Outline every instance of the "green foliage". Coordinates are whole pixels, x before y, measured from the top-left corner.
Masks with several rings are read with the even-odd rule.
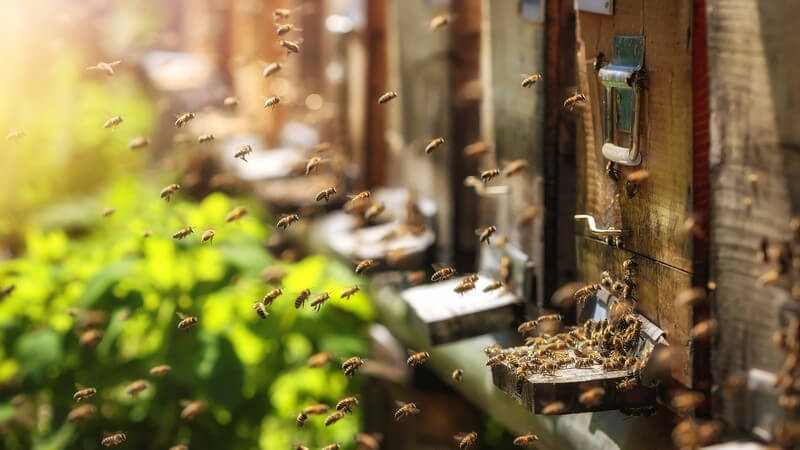
[[[321,256],[312,256],[292,265],[276,261],[263,247],[273,221],[248,204],[250,214],[235,224],[224,223],[224,217],[237,203],[215,192],[198,204],[159,200],[157,191],[128,179],[116,183],[101,204],[115,206],[116,214],[102,219],[99,205],[86,212],[93,231],[77,240],[60,231],[30,230],[26,235],[27,256],[0,265],[0,286],[16,283],[14,294],[0,302],[0,432],[0,447],[8,449],[66,449],[97,448],[104,432],[125,431],[129,437],[125,448],[163,449],[182,441],[191,442],[191,449],[277,449],[300,443],[318,447],[336,441],[352,449],[352,438],[359,428],[359,412],[326,429],[322,417],[312,417],[303,429],[296,428],[295,415],[311,402],[333,403],[357,391],[358,378],[346,379],[335,360],[328,368],[308,369],[307,358],[317,351],[328,351],[340,359],[366,353],[366,326],[373,316],[368,300],[360,293],[345,301],[338,298],[339,291],[359,281],[347,267]],[[288,273],[282,284],[284,295],[275,301],[266,320],[258,318],[251,306],[271,288],[260,281],[260,271],[272,264],[281,264]],[[69,307],[107,312],[102,341],[93,349],[79,346],[78,318],[68,315]],[[97,387],[97,394],[86,401],[97,406],[98,414],[89,423],[67,423],[66,416],[75,405],[72,395],[77,385]],[[293,308],[294,295],[307,287],[315,294],[328,290],[333,298],[318,312]],[[209,409],[192,421],[180,420],[181,399],[207,401]],[[143,377],[152,385],[135,399],[124,392],[128,383]],[[177,312],[199,316],[199,324],[188,330],[177,330]],[[173,232],[191,224],[197,232],[180,242],[170,238]],[[161,364],[170,364],[173,370],[163,378],[150,377],[149,368]],[[217,233],[212,245],[200,243],[199,234],[212,227]],[[12,404],[11,397],[25,392],[27,401]],[[153,234],[146,239],[141,235],[146,229]]]

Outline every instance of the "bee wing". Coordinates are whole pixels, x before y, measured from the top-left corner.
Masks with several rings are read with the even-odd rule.
[[[413,349],[409,348],[407,351],[408,356],[411,356],[417,353],[417,351]]]
[[[454,440],[459,442],[461,441],[466,437],[467,433],[463,432],[456,433],[453,437]]]
[[[119,60],[118,60],[108,63],[108,65],[113,67],[118,65],[122,62]]]
[[[394,400],[395,405],[399,408],[404,406],[408,403],[398,400]]]
[[[182,320],[184,320],[187,316],[182,313],[178,311],[176,311],[177,316]]]

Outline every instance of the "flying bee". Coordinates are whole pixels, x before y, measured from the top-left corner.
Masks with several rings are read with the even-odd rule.
[[[304,426],[308,419],[308,417],[304,412],[300,412],[296,417],[296,421],[297,427],[301,428]]]
[[[191,227],[187,227],[182,229],[181,229],[176,232],[172,235],[173,238],[177,240],[181,240],[183,239],[194,232],[193,228]]]
[[[569,111],[573,111],[577,106],[582,106],[587,100],[586,96],[582,93],[578,93],[566,99],[563,104],[563,107]]]
[[[419,414],[421,411],[417,407],[415,403],[406,403],[398,401],[395,401],[396,405],[399,407],[394,414],[395,421],[398,421],[406,417]]]
[[[189,446],[186,444],[178,444],[170,447],[169,450],[189,450]]]
[[[703,341],[708,340],[711,335],[716,331],[717,324],[715,320],[711,319],[697,323],[691,330],[690,333],[690,337],[696,341]]]
[[[497,226],[491,225],[480,229],[476,230],[475,234],[479,236],[479,243],[485,243],[490,244],[490,239],[493,234],[497,231]]]
[[[458,285],[454,288],[454,292],[461,294],[474,290],[476,286],[474,281],[470,281],[466,279],[458,283]]]
[[[325,426],[329,426],[337,422],[343,418],[344,418],[345,414],[345,412],[341,411],[337,411],[327,416],[324,422]]]
[[[186,316],[180,312],[176,312],[176,313],[180,319],[178,326],[177,324],[178,329],[187,329],[193,326],[198,323],[198,317],[194,316]]]
[[[96,388],[91,387],[87,387],[79,390],[74,393],[73,398],[77,403],[96,394],[97,391]]]
[[[264,67],[262,74],[265,79],[281,70],[283,66],[279,63],[277,62],[273,62],[275,63],[266,64]]]
[[[533,445],[533,443],[539,439],[537,435],[533,433],[528,433],[517,437],[513,440],[513,444],[517,446],[529,446]]]
[[[178,191],[181,187],[179,184],[171,184],[163,188],[160,192],[160,198],[164,199],[168,201],[169,201],[171,196]]]
[[[349,202],[354,203],[371,197],[371,192],[369,191],[363,191],[353,196],[351,196]]]
[[[239,100],[238,98],[233,96],[228,96],[230,97],[226,97],[223,101],[223,106],[227,108],[232,109],[236,108],[239,104]]]
[[[146,380],[140,380],[142,379],[131,382],[127,387],[126,391],[130,396],[134,397],[136,396],[148,388],[149,384]]]
[[[6,140],[10,142],[15,142],[25,136],[25,132],[22,130],[13,130],[6,135]]]
[[[413,271],[411,272],[406,272],[404,277],[406,282],[411,286],[415,286],[423,282],[426,276],[425,271]]]
[[[362,260],[357,264],[355,268],[355,272],[356,274],[360,274],[364,273],[371,268],[372,268],[375,263],[376,262],[372,259],[366,259]]]
[[[319,312],[324,303],[330,299],[330,295],[326,292],[321,293],[323,294],[318,295],[315,299],[310,302],[310,307],[314,309],[315,311]]]
[[[337,192],[336,188],[334,186],[324,189],[317,194],[315,198],[315,201],[319,202],[319,201],[323,200],[327,203],[331,197],[337,193]]]
[[[566,406],[563,402],[559,401],[555,401],[547,404],[542,408],[542,414],[547,415],[554,415],[562,413],[566,410]]]
[[[96,65],[87,67],[86,70],[89,71],[98,70],[104,72],[108,76],[113,76],[115,72],[113,68],[122,62],[118,60],[111,62],[98,62]]]
[[[465,450],[473,447],[477,443],[478,435],[475,431],[467,433],[460,433],[455,435],[454,438],[458,443],[459,450]]]
[[[359,450],[379,450],[380,446],[380,442],[382,439],[382,434],[376,434],[358,433],[354,438],[356,443]]]
[[[380,96],[378,100],[379,105],[380,104],[384,104],[394,99],[398,96],[398,93],[394,91],[388,91]]]
[[[511,275],[512,263],[511,259],[507,256],[503,256],[500,260],[500,264],[499,273],[501,280],[502,281],[507,284],[511,282]]]
[[[286,20],[290,18],[292,10],[287,8],[277,8],[272,13],[274,22],[275,21],[282,20]]]
[[[638,191],[639,187],[641,183],[648,179],[649,175],[649,171],[643,169],[632,172],[626,178],[625,190],[628,198],[633,198]]]
[[[149,373],[154,376],[161,376],[165,375],[171,371],[171,367],[168,365],[158,365],[150,369]]]
[[[215,230],[211,229],[207,229],[209,230],[204,231],[202,235],[201,236],[201,243],[210,242],[208,243],[213,243],[213,239],[215,235]]]
[[[320,403],[321,404],[314,404],[307,407],[303,410],[303,413],[310,416],[313,415],[321,415],[327,413],[330,409],[328,405]]]
[[[623,392],[628,391],[634,388],[639,383],[635,377],[631,377],[618,382],[616,386],[619,391]]]
[[[425,153],[428,154],[432,153],[435,150],[445,142],[445,139],[442,137],[437,137],[428,143],[425,148]]]
[[[112,207],[106,207],[102,212],[102,217],[108,217],[112,215],[116,212],[116,209]]]
[[[352,413],[353,408],[359,404],[358,398],[354,396],[350,396],[342,399],[336,405],[336,410],[341,411],[348,413]]]
[[[294,447],[294,450],[310,450],[309,448],[301,444],[299,444]]]
[[[195,118],[195,114],[191,112],[188,112],[181,115],[176,119],[175,124],[176,128],[180,128],[182,127]]]
[[[105,436],[101,441],[101,445],[105,447],[110,447],[119,445],[124,442],[125,442],[127,438],[125,433],[121,432],[116,433]]]
[[[238,220],[247,215],[247,209],[241,206],[237,206],[226,215],[225,220],[226,223],[230,223]]]
[[[452,16],[448,14],[442,14],[432,18],[429,25],[431,30],[436,30],[441,28],[451,23],[452,19]]]
[[[541,80],[543,76],[539,73],[533,73],[535,74],[527,75],[522,75],[525,76],[525,77],[521,83],[522,88],[528,88],[534,86],[536,82]]]
[[[589,297],[597,293],[601,286],[598,284],[591,284],[578,289],[574,294],[574,298],[577,302],[581,304],[585,302]]]
[[[364,364],[364,361],[361,357],[354,356],[344,361],[342,365],[342,370],[343,368],[345,376],[353,376],[358,369]]]
[[[620,172],[615,162],[613,161],[607,161],[605,168],[605,172],[608,177],[615,182],[619,180],[620,176]]]
[[[296,54],[300,52],[300,45],[303,41],[280,40],[279,45],[287,50],[287,55],[294,53]]]
[[[270,108],[277,106],[281,101],[281,97],[276,95],[274,96],[266,97],[264,101],[263,105],[263,109]]]
[[[455,369],[451,374],[451,379],[455,382],[460,383],[463,379],[463,370],[461,369]]]
[[[464,149],[464,153],[466,157],[471,158],[477,158],[486,154],[492,149],[488,144],[483,141],[477,141],[468,145]]]
[[[455,275],[456,271],[454,268],[445,266],[443,267],[434,266],[435,271],[431,277],[431,281],[435,282],[447,280],[448,279]]]
[[[297,27],[292,24],[277,24],[276,22],[276,32],[278,36],[283,36],[293,31],[303,31],[303,29]]]
[[[772,285],[778,282],[780,278],[780,271],[772,269],[762,274],[757,280],[758,284],[762,286]]]
[[[385,211],[386,205],[382,202],[373,202],[373,204],[365,211],[364,215],[364,219],[368,221],[372,221]]]
[[[81,421],[85,422],[95,415],[96,411],[96,406],[89,404],[84,404],[71,409],[67,416],[67,421],[70,422]]]
[[[203,412],[207,408],[207,404],[202,401],[188,401],[184,400],[180,402],[182,409],[180,416],[182,419],[189,420],[193,420],[198,415]]]
[[[269,314],[264,304],[260,302],[256,302],[253,304],[253,308],[257,314],[261,319],[266,319]]]
[[[10,285],[0,288],[0,300],[1,300],[6,297],[11,295],[15,289],[16,286],[14,284],[10,284]]]
[[[523,227],[532,224],[535,219],[539,216],[540,212],[540,208],[533,205],[529,205],[517,214],[517,227]]]
[[[336,443],[325,446],[321,449],[323,450],[341,450],[341,446],[337,443]]]
[[[701,288],[688,288],[681,291],[676,298],[675,302],[677,306],[684,307],[692,307],[698,304],[705,302],[707,298],[705,290]]]
[[[321,157],[317,156],[312,156],[309,160],[306,165],[305,170],[305,175],[308,176],[313,170],[317,168],[322,161]]]
[[[407,364],[411,367],[417,367],[421,365],[425,362],[430,358],[430,352],[410,352],[410,356],[407,359]]]
[[[280,229],[285,230],[292,224],[300,220],[299,214],[290,214],[285,216],[284,216],[277,222],[276,226]]]
[[[688,412],[694,410],[704,402],[705,396],[700,392],[685,390],[677,390],[672,393],[670,400],[671,407],[680,412]]]
[[[490,169],[482,171],[480,174],[480,178],[483,182],[485,185],[502,172],[499,169],[495,168],[494,169]]]
[[[142,136],[137,136],[129,140],[128,144],[128,148],[133,150],[143,148],[149,145],[149,138]]]
[[[247,162],[246,156],[253,152],[252,146],[248,144],[246,144],[239,148],[239,150],[234,154],[234,158]]]
[[[276,288],[270,291],[263,297],[262,302],[264,306],[270,306],[273,302],[276,299],[282,294],[282,290],[280,288]]]
[[[528,167],[528,161],[521,159],[508,162],[502,171],[503,176],[508,177],[514,176],[523,170]]]
[[[495,280],[485,287],[484,287],[483,291],[484,293],[493,291],[501,288],[504,287],[504,283],[502,281],[496,280]]]
[[[296,298],[294,303],[295,309],[299,309],[304,306],[304,304],[311,294],[311,291],[308,289],[304,289]]]
[[[93,347],[97,345],[103,337],[103,333],[101,330],[93,329],[89,329],[81,334],[79,338],[79,342],[81,346],[86,347]]]
[[[360,287],[358,285],[354,285],[346,289],[340,294],[340,298],[343,299],[348,300],[351,296],[360,291]]]

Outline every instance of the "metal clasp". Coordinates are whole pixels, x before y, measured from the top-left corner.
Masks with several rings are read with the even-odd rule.
[[[574,216],[575,221],[586,220],[590,231],[594,234],[604,236],[606,244],[618,247],[622,245],[622,238],[626,231],[611,227],[604,229],[598,228],[595,220],[593,216],[584,214],[579,214]]]
[[[623,165],[634,166],[641,164],[641,153],[639,144],[641,107],[640,102],[640,93],[642,89],[644,49],[644,36],[615,36],[610,64],[599,69],[598,76],[605,89],[605,100],[603,104],[603,127],[604,143],[602,149],[603,156],[610,160]],[[631,133],[630,147],[624,147],[613,143],[615,132]]]

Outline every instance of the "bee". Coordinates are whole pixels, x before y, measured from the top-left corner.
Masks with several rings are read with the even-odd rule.
[[[489,152],[492,148],[488,144],[483,141],[477,141],[468,145],[464,149],[464,153],[466,157],[471,158],[477,158],[484,155]]]
[[[6,140],[10,142],[14,142],[19,140],[20,139],[25,136],[25,132],[22,130],[13,130],[6,136]]]
[[[301,428],[304,426],[308,419],[308,417],[304,412],[300,412],[296,417],[296,421],[297,427]]]
[[[591,296],[592,296],[598,292],[601,286],[598,284],[591,284],[581,288],[576,291],[573,296],[576,301],[577,302],[582,304],[584,302]]]
[[[266,97],[264,101],[263,105],[263,109],[270,108],[277,106],[281,101],[281,100],[280,96],[275,95],[277,96],[274,96]]]
[[[508,284],[511,280],[511,273],[512,263],[511,259],[507,256],[503,256],[500,260],[500,264],[499,273],[500,277],[503,282]]]
[[[566,410],[566,406],[563,402],[559,401],[555,401],[547,404],[542,408],[542,414],[547,415],[556,415],[562,413]]]
[[[619,181],[620,176],[620,172],[615,162],[613,161],[607,161],[605,168],[605,172],[608,177],[615,182]]]
[[[198,136],[197,140],[198,142],[199,143],[207,143],[213,141],[216,137],[212,134],[205,134]]]
[[[502,172],[498,169],[494,168],[495,169],[491,169],[485,170],[480,173],[480,177],[484,184],[486,184],[501,173]]]
[[[569,111],[573,111],[576,106],[582,106],[587,100],[586,96],[582,93],[578,93],[566,99],[563,104],[563,107]]]
[[[305,175],[308,176],[314,169],[318,167],[322,160],[319,156],[314,156],[309,159],[309,160],[306,165],[305,170]]]
[[[300,50],[300,45],[302,41],[280,40],[279,45],[287,50],[287,55],[293,53],[297,54]]]
[[[276,22],[276,32],[278,36],[283,36],[293,31],[303,31],[302,28],[295,27],[293,24],[277,24]]]
[[[490,238],[497,230],[496,226],[491,225],[482,229],[476,230],[476,235],[479,235],[479,243],[484,243],[490,244]]]
[[[417,367],[421,365],[425,362],[430,358],[430,352],[413,352],[407,359],[407,364],[411,367]]]
[[[312,308],[316,311],[319,312],[319,311],[325,302],[330,299],[330,295],[326,292],[321,293],[323,294],[318,295],[315,299],[311,301],[310,306]]]
[[[337,422],[343,418],[344,418],[345,414],[343,411],[337,411],[327,416],[324,422],[325,426],[329,426]]]
[[[453,267],[440,267],[434,266],[435,271],[431,277],[431,281],[435,282],[447,280],[448,279],[455,275],[456,271]]]
[[[191,227],[187,227],[182,229],[181,229],[176,232],[172,235],[173,238],[177,240],[181,240],[183,239],[194,232],[193,228]]]
[[[703,228],[697,218],[693,217],[689,217],[685,219],[682,225],[681,230],[683,233],[687,233],[691,232],[695,238],[702,240],[706,240],[707,236]]]
[[[380,96],[378,100],[379,105],[380,104],[384,104],[394,99],[398,96],[398,93],[394,91],[388,91]]]
[[[194,418],[205,410],[207,406],[205,402],[201,401],[189,401],[183,400],[181,402],[182,410],[180,416],[182,419],[189,420],[193,420]]]
[[[543,76],[539,73],[535,73],[525,77],[521,83],[521,87],[526,88],[528,88],[534,86],[536,82],[541,80]]]
[[[134,397],[148,388],[149,384],[146,380],[140,380],[142,379],[131,382],[127,387],[126,391],[130,396]]]
[[[639,185],[646,180],[649,176],[649,171],[642,169],[631,173],[626,177],[626,181],[625,188],[628,198],[633,198],[638,191]]]
[[[365,272],[369,269],[372,268],[375,262],[373,259],[365,259],[361,261],[360,261],[355,268],[355,273],[357,274],[361,274]]]
[[[280,20],[285,20],[290,18],[291,12],[293,10],[286,8],[278,8],[273,11],[273,18],[275,21]]]
[[[419,284],[424,281],[426,275],[425,271],[415,271],[411,272],[405,272],[405,281],[411,286],[415,286]]]
[[[6,297],[11,295],[15,289],[16,286],[13,284],[11,284],[5,287],[1,288],[0,289],[0,300],[1,300]]]
[[[67,422],[83,421],[85,422],[95,415],[96,411],[96,406],[89,404],[84,404],[71,409],[67,416]]]
[[[256,302],[253,304],[253,308],[257,314],[261,319],[266,319],[269,314],[264,304],[260,302]]]
[[[436,30],[441,28],[451,23],[453,17],[447,14],[442,14],[432,18],[429,25],[431,30]]]
[[[108,76],[114,76],[114,70],[113,68],[121,63],[119,60],[111,62],[98,62],[96,65],[87,67],[86,70],[89,71],[98,70],[104,72]]]
[[[475,289],[476,286],[474,281],[470,281],[466,279],[460,282],[454,289],[454,293],[455,292],[459,294],[463,294],[470,291]]]
[[[201,243],[210,242],[208,243],[213,243],[213,239],[215,235],[215,230],[211,229],[204,231],[202,235],[201,236]]]
[[[101,441],[101,445],[105,447],[109,447],[116,446],[126,441],[127,438],[125,433],[121,432],[118,432],[104,437]]]
[[[351,197],[349,201],[352,203],[362,200],[364,200],[371,197],[371,192],[369,191],[363,191]]]
[[[282,290],[280,288],[276,288],[270,291],[263,297],[262,302],[265,306],[270,306],[273,302],[276,299],[282,294]]]
[[[478,435],[475,431],[467,433],[460,433],[455,435],[454,438],[458,443],[459,450],[465,450],[470,448],[474,446],[477,442]]]
[[[168,365],[158,365],[150,369],[149,373],[154,376],[161,376],[165,375],[171,371],[171,367]]]
[[[138,136],[129,140],[128,144],[128,148],[133,150],[143,148],[149,145],[149,138],[142,136]]]
[[[316,201],[318,202],[324,199],[327,203],[331,197],[337,193],[337,192],[336,188],[332,186],[321,191],[316,195],[315,200]]]
[[[359,450],[378,450],[380,447],[380,442],[382,439],[382,435],[376,434],[358,433],[354,438],[356,443]]]
[[[181,115],[177,118],[175,122],[175,127],[180,128],[184,126],[189,122],[195,118],[195,114],[191,112],[188,112]]]
[[[415,403],[407,403],[396,401],[395,404],[399,407],[394,414],[395,421],[398,421],[406,417],[419,414],[421,411],[417,407]]]
[[[103,337],[103,333],[101,330],[93,329],[89,329],[81,334],[79,338],[79,342],[81,346],[86,347],[93,347],[97,345]]]
[[[692,307],[698,304],[702,303],[706,301],[706,292],[701,288],[688,288],[681,291],[676,298],[675,302],[677,306],[684,307]]]
[[[198,323],[198,317],[194,316],[187,316],[177,311],[176,313],[180,319],[178,326],[177,324],[178,329],[187,329],[193,326]]]
[[[267,64],[264,68],[262,74],[264,78],[267,78],[275,73],[276,73],[281,70],[283,66],[279,63],[278,62],[274,62],[274,63]]]
[[[239,103],[239,99],[233,96],[228,96],[230,97],[226,97],[223,101],[223,106],[230,109],[233,109],[237,107]]]
[[[102,212],[102,216],[104,217],[108,217],[112,215],[116,212],[116,209],[112,207],[106,207]]]
[[[780,271],[772,269],[766,272],[761,275],[757,280],[758,284],[762,286],[772,285],[778,282],[780,278]]]
[[[518,213],[517,226],[521,228],[522,227],[532,224],[535,219],[539,216],[540,212],[540,208],[533,205],[528,206]]]
[[[341,450],[341,446],[338,444],[334,443],[326,446],[321,449],[323,450]]]
[[[348,359],[342,364],[342,368],[346,376],[353,376],[358,369],[364,364],[364,360],[359,357],[355,356]]]
[[[619,391],[623,392],[628,391],[634,388],[638,383],[637,379],[635,377],[631,377],[626,379],[619,382],[618,382],[616,386]]]
[[[171,450],[189,450],[189,446],[186,444],[178,444],[173,446],[172,446],[168,449]]]
[[[360,287],[358,285],[354,285],[346,289],[341,293],[340,298],[346,300],[350,298],[351,296],[360,291]]]
[[[284,216],[278,221],[276,225],[278,229],[286,230],[291,224],[296,222],[300,220],[299,214],[291,214]]]
[[[519,159],[508,162],[502,171],[503,176],[508,177],[514,176],[523,170],[528,167],[528,162],[522,159]]]
[[[160,198],[164,199],[168,201],[169,201],[171,196],[178,191],[181,187],[179,184],[171,184],[163,188],[160,192]]]
[[[147,230],[143,232],[142,235],[143,238],[147,238],[151,236],[153,231]]]
[[[375,202],[364,212],[364,219],[368,221],[372,221],[377,217],[383,212],[385,211],[385,204],[382,202]]]
[[[501,288],[504,287],[504,283],[502,281],[496,280],[495,280],[485,287],[484,287],[483,291],[484,293],[493,291]]]
[[[299,444],[294,447],[294,450],[310,450],[309,448],[303,445]]]
[[[425,148],[425,153],[428,154],[432,153],[435,150],[445,142],[445,139],[442,137],[438,137],[429,142]]]
[[[352,413],[353,408],[359,404],[358,398],[354,396],[350,396],[345,398],[341,400],[336,404],[336,410],[341,411],[348,413]]]
[[[319,403],[321,404],[315,404],[307,407],[303,410],[303,414],[310,415],[308,416],[315,415],[321,415],[327,413],[330,409],[328,405]]]
[[[246,156],[253,152],[252,146],[248,144],[246,144],[239,148],[239,150],[234,154],[234,158],[247,162]]]
[[[96,388],[91,387],[87,387],[79,390],[74,393],[73,398],[77,403],[96,394],[97,391]]]
[[[277,265],[276,265],[266,267],[261,273],[260,276],[263,282],[269,284],[279,284],[286,275],[286,273],[284,269]]]
[[[331,354],[327,352],[320,352],[313,355],[308,359],[308,363],[309,367],[314,368],[319,368],[323,367],[331,362],[333,358]]]
[[[299,309],[304,306],[305,301],[310,297],[311,293],[312,292],[308,289],[304,289],[296,298],[294,303],[295,309]]]
[[[528,433],[517,437],[513,440],[513,444],[517,446],[529,446],[533,445],[533,443],[539,439],[537,435],[533,433]]]
[[[238,220],[247,215],[247,209],[241,206],[237,206],[226,215],[225,220],[226,223],[230,223]]]
[[[676,410],[680,412],[689,412],[695,409],[703,403],[706,397],[700,392],[685,390],[680,390],[676,392],[673,392],[670,401],[671,406]]]
[[[538,324],[537,320],[531,320],[522,323],[518,326],[517,331],[519,333],[524,335],[525,334],[533,330]]]
[[[455,369],[451,374],[451,378],[454,382],[459,383],[463,380],[463,370],[461,369]]]

